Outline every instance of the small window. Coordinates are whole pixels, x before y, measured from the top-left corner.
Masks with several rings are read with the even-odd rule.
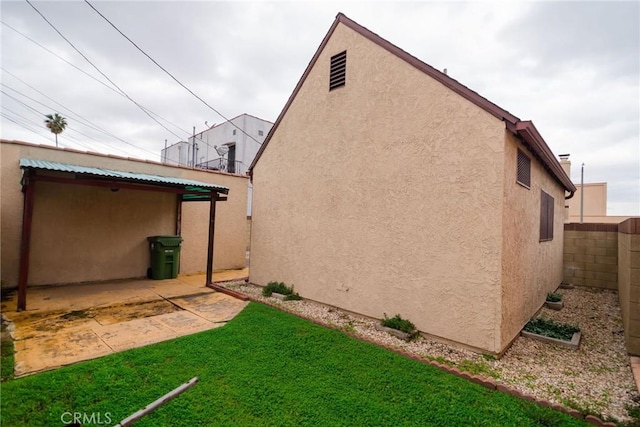
[[[236,135],[236,129],[234,129],[232,133],[234,135]]]
[[[517,158],[517,182],[530,189],[531,177],[531,160],[522,150],[518,149]]]
[[[347,55],[346,51],[338,54],[331,57],[330,66],[330,70],[329,89],[330,91],[340,87],[345,86],[346,80],[346,63]]]
[[[554,198],[549,194],[541,190],[541,202],[540,225],[540,241],[548,241],[553,240],[554,222]]]
[[[263,131],[261,130],[259,130],[258,133],[259,136],[263,136]]]

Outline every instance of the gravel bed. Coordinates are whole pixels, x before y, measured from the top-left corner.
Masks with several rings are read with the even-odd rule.
[[[579,326],[583,334],[580,348],[576,351],[519,336],[499,361],[488,355],[484,355],[422,337],[407,343],[375,328],[378,321],[351,314],[336,308],[305,300],[295,301],[282,301],[261,296],[262,287],[240,282],[229,282],[225,286],[288,312],[296,313],[342,330],[421,357],[454,366],[461,370],[487,377],[527,394],[588,413],[623,422],[631,420],[626,408],[640,405],[640,396],[636,388],[624,342],[624,334],[617,292],[609,290],[577,287],[573,289],[562,289],[558,291],[563,294],[564,308],[559,311],[543,308],[537,316]]]

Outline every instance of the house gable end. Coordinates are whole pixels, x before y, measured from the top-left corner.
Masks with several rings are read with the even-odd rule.
[[[559,163],[544,140],[534,127],[532,122],[523,122],[518,118],[447,75],[430,66],[342,14],[339,13],[310,61],[288,100],[257,153],[249,168],[249,174],[252,175],[253,170],[280,124],[321,54],[339,24],[344,25],[431,77],[449,89],[473,103],[495,117],[506,122],[506,128],[526,141],[545,166],[546,170],[569,192],[575,192],[576,188],[561,167]],[[532,127],[535,132],[529,132]]]

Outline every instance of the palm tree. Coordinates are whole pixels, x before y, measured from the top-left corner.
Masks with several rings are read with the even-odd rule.
[[[55,134],[56,147],[58,147],[58,134],[62,133],[65,129],[67,125],[66,119],[57,113],[53,113],[55,114],[50,114],[45,116],[46,118],[45,123],[46,127],[50,129],[51,132]]]

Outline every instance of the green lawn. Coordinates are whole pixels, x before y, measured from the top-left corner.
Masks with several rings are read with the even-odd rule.
[[[350,425],[521,426],[584,425],[569,416],[482,387],[423,364],[259,304],[252,303],[228,325],[221,328],[117,354],[1,384],[1,425],[14,426],[28,425],[45,426],[63,425],[60,416],[66,412],[100,413],[104,422],[106,412],[114,424],[196,375],[201,379],[194,387],[139,422],[136,426],[276,425]]]

